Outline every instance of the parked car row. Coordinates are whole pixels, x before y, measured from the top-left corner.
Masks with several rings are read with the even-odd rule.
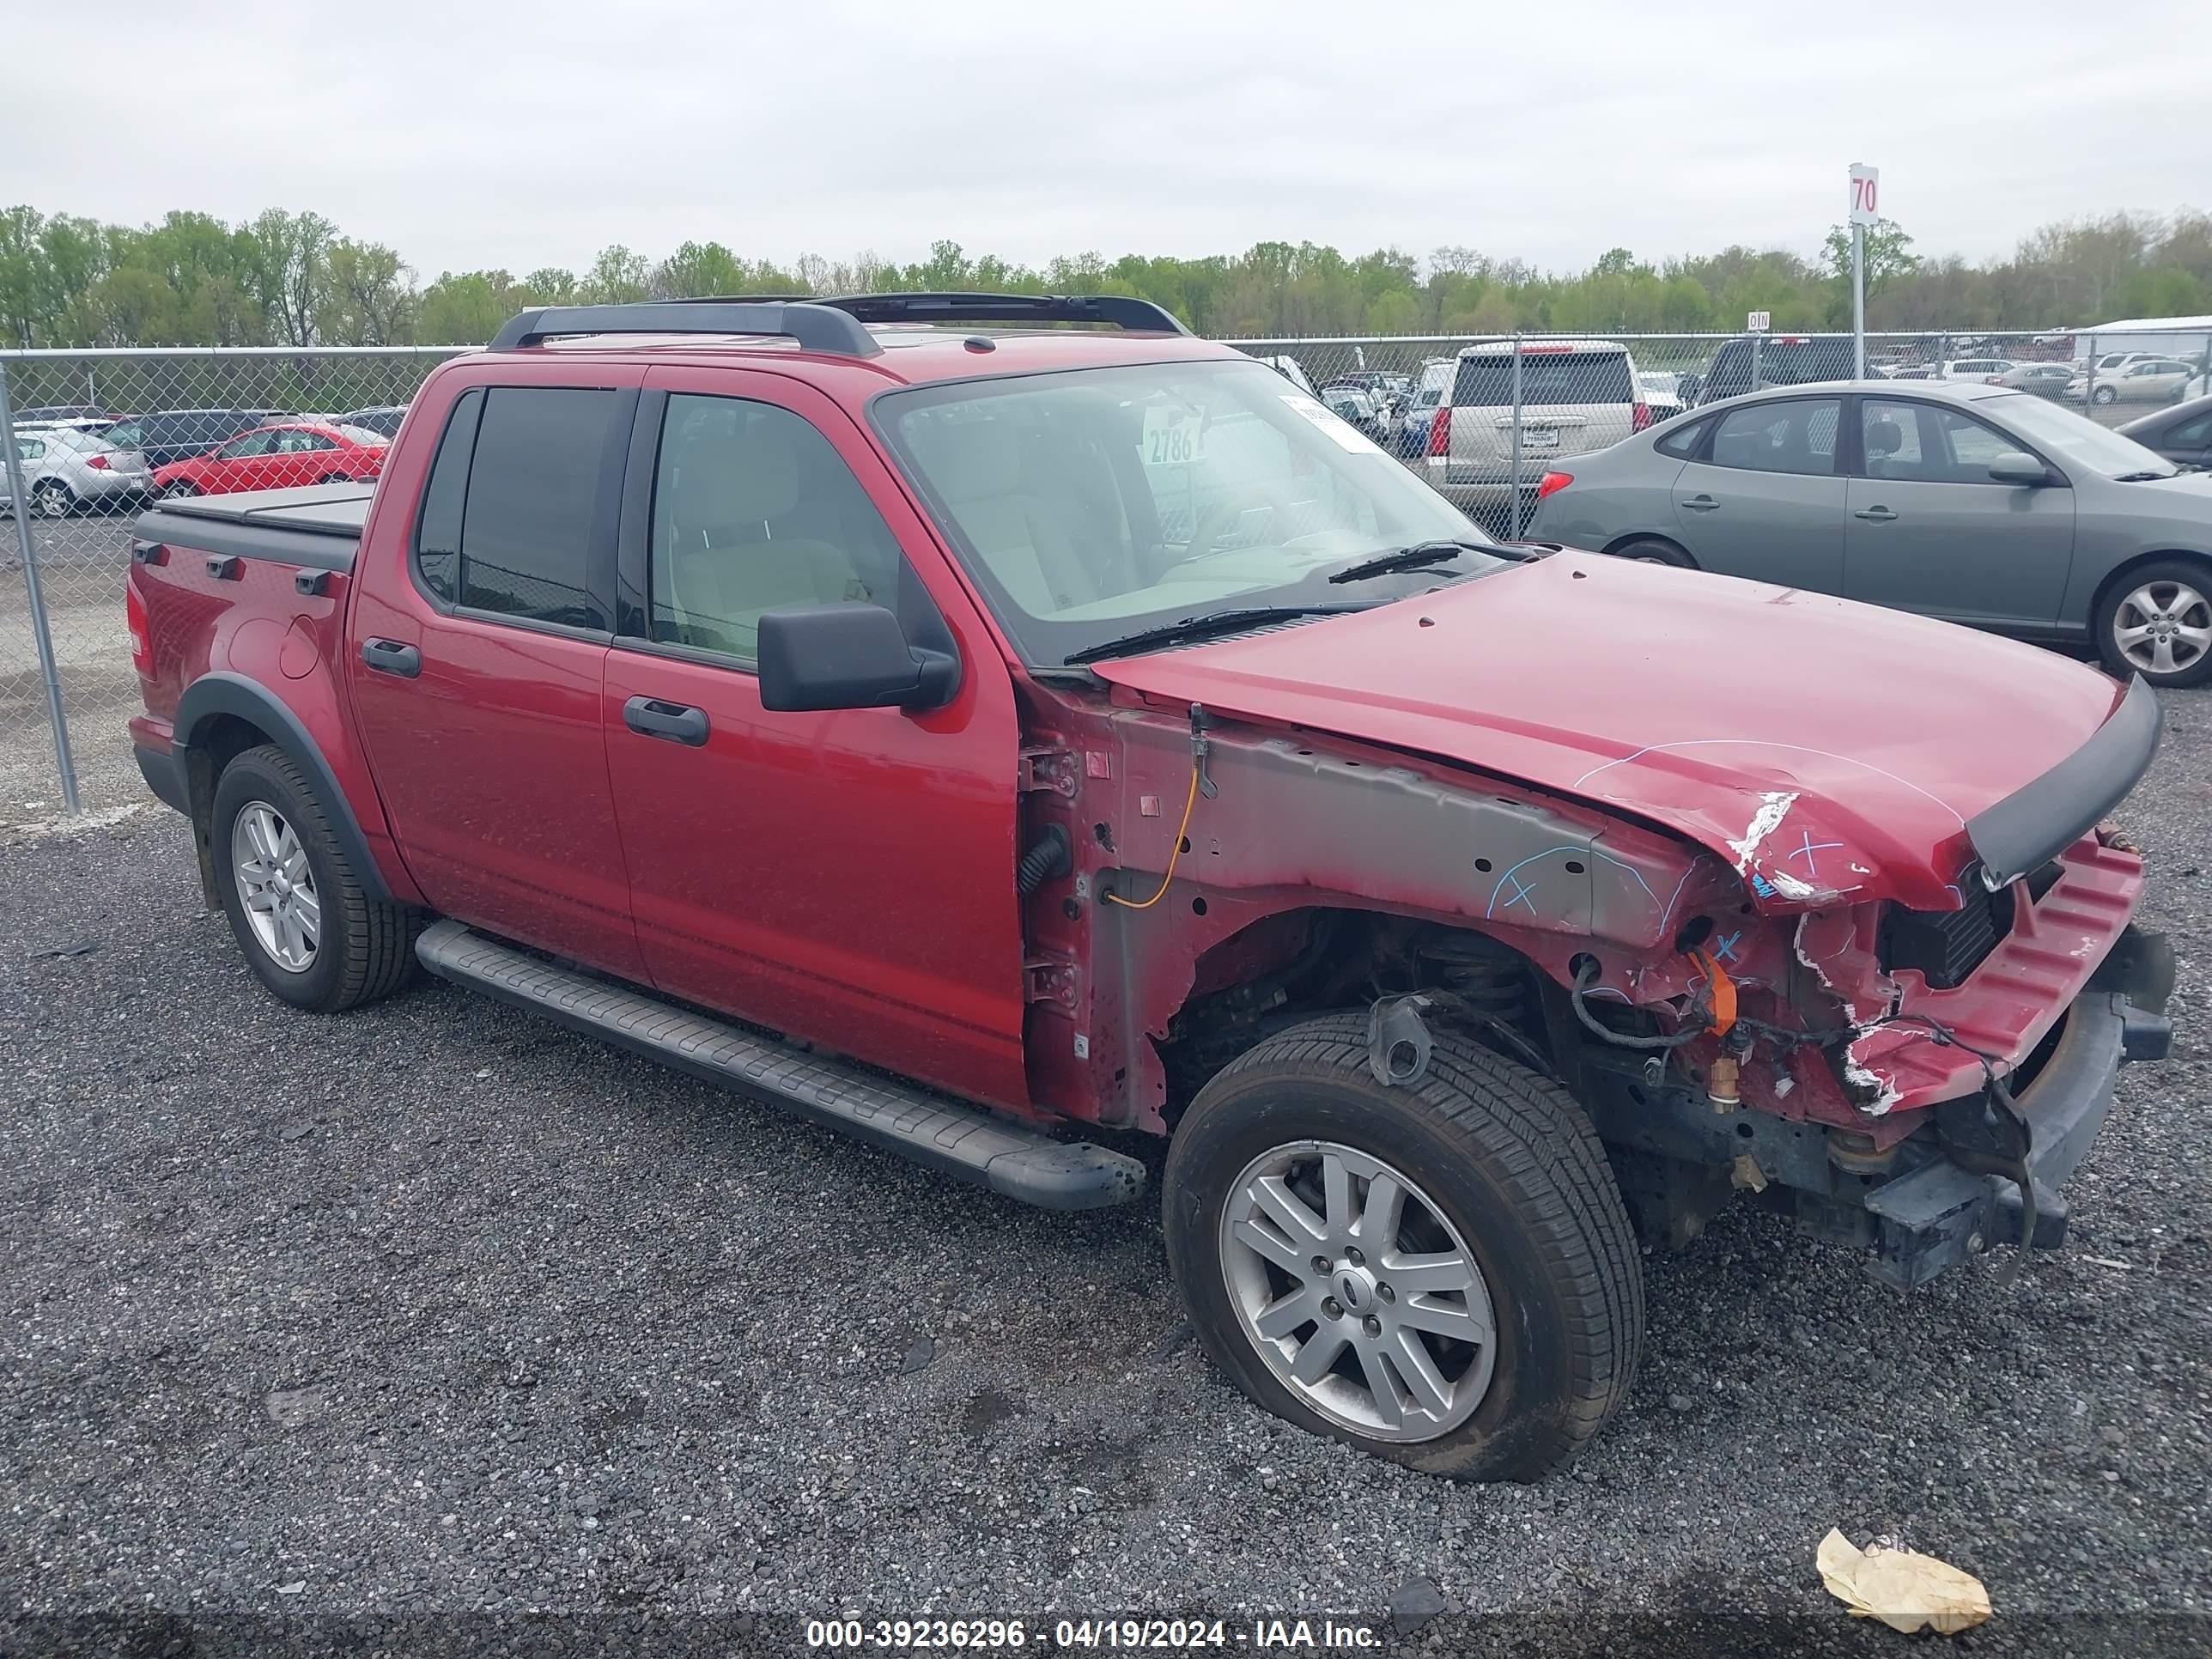
[[[177,496],[375,478],[380,475],[385,449],[405,413],[405,405],[377,406],[327,417],[301,417],[280,410],[228,408],[177,409],[119,416],[85,405],[27,409],[15,423],[26,490],[38,515],[58,518],[80,510],[115,511],[152,495]],[[14,511],[5,475],[0,472],[0,511]]]

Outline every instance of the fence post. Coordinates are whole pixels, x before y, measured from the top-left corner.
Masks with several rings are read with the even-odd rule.
[[[1522,473],[1523,393],[1522,339],[1518,330],[1514,335],[1511,371],[1511,422],[1509,499],[1509,540],[1518,540],[1521,531],[1520,481]]]
[[[2083,412],[2087,416],[2095,405],[2097,362],[2100,353],[2099,344],[2095,336],[2090,336],[2086,358],[2087,377],[2083,398]]]
[[[0,450],[4,450],[5,468],[19,552],[25,571],[29,612],[47,706],[64,810],[73,816],[80,811],[77,785],[68,737],[60,686],[41,590],[37,554],[28,520],[32,507],[15,436],[5,364],[0,362]]]
[[[1748,391],[1756,393],[1760,388],[1760,374],[1762,335],[1755,331],[1751,333],[1749,346],[1750,359]]]

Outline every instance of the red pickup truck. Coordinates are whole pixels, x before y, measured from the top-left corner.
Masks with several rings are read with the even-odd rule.
[[[1682,1243],[1739,1193],[1865,1250],[1879,1279],[1909,1286],[1994,1245],[2055,1246],[2068,1222],[2058,1190],[2106,1118],[2120,1063],[2165,1054],[2171,954],[2132,925],[2143,866],[2105,819],[2150,762],[2160,720],[2151,692],[2018,644],[1830,598],[1545,546],[1492,544],[1394,460],[1277,374],[1129,299],[906,295],[803,303],[714,301],[532,312],[429,378],[396,438],[380,483],[165,502],[138,522],[128,611],[147,711],[131,727],[147,782],[193,824],[203,882],[264,986],[298,1006],[335,1012],[432,973],[792,1109],[1015,1199],[1073,1209],[1135,1200],[1147,1167],[1109,1137],[1164,1136],[1164,1247],[1195,1328],[1219,1369],[1268,1410],[1419,1468],[1477,1478],[1533,1478],[1571,1458],[1623,1401],[1644,1321],[1637,1232]]]

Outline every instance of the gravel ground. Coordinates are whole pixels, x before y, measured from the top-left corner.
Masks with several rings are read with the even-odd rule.
[[[2170,698],[2167,746],[2126,818],[2155,866],[2146,921],[2172,932],[2185,963],[2175,1061],[2127,1073],[2115,1119],[2071,1185],[2075,1243],[2003,1289],[1987,1262],[1909,1297],[1875,1287],[1852,1258],[1750,1211],[1725,1215],[1686,1255],[1650,1259],[1650,1344],[1631,1408],[1571,1475],[1535,1488],[1460,1488],[1366,1459],[1259,1414],[1212,1373],[1178,1316],[1152,1208],[1070,1219],[1016,1207],[436,984],[351,1017],[317,1020],[258,992],[220,919],[200,913],[184,824],[165,811],[0,844],[0,1653],[477,1650],[781,1650],[800,1644],[799,1617],[1151,1613],[1255,1613],[1355,1620],[1413,1651],[1881,1652],[1906,1639],[1848,1619],[1813,1568],[1821,1534],[1893,1535],[1982,1577],[2000,1618],[1961,1644],[1975,1651],[2204,1652],[2212,1638],[2212,1412],[2207,1412],[2212,1217],[2201,1166],[2208,1093],[2205,922],[2212,908],[2212,695]]]

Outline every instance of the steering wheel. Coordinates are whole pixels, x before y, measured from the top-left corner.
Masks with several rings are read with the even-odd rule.
[[[1172,570],[1221,552],[1243,550],[1238,549],[1215,549],[1212,544],[1229,525],[1246,512],[1262,507],[1285,513],[1290,505],[1283,492],[1272,481],[1257,484],[1245,493],[1215,504],[1197,523],[1188,546],[1191,550],[1167,568]]]

